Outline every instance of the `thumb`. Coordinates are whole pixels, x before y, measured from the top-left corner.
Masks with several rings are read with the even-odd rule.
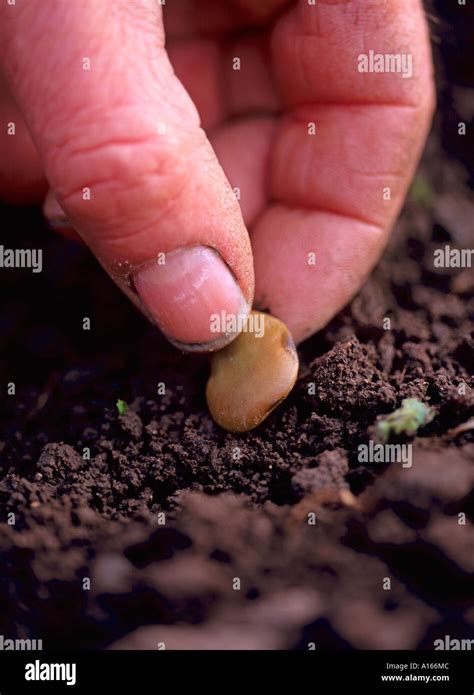
[[[120,287],[163,331],[171,341],[187,349],[215,349],[233,338],[210,317],[223,311],[232,316],[246,314],[253,300],[253,273],[250,243],[234,194],[200,125],[196,108],[174,74],[164,49],[164,33],[160,5],[154,0],[132,3],[125,0],[84,0],[72,3],[56,0],[29,3],[19,0],[13,5],[3,3],[0,13],[3,65],[11,89],[22,110],[43,163],[52,191],[71,223]]]

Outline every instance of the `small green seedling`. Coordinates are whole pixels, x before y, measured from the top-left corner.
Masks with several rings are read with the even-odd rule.
[[[122,415],[126,413],[128,409],[128,406],[126,402],[120,399],[118,399],[116,403],[117,410],[120,415]]]
[[[376,424],[376,436],[379,441],[383,443],[387,442],[391,434],[403,434],[412,435],[416,433],[419,428],[429,423],[434,417],[434,413],[433,409],[413,397],[403,400],[400,408],[391,413]]]

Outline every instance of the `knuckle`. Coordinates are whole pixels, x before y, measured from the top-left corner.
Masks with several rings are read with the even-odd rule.
[[[97,136],[92,135],[93,129],[89,129],[81,134],[75,131],[74,138],[56,149],[49,162],[48,173],[56,194],[62,205],[72,219],[91,219],[116,226],[124,216],[145,214],[150,208],[159,209],[179,194],[189,161],[191,143],[183,139],[165,138],[156,133],[150,132],[132,137],[127,133],[104,133],[96,128]]]

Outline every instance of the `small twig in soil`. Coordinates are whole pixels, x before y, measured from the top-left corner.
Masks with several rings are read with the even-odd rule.
[[[28,413],[26,416],[26,420],[29,421],[35,418],[44,408],[48,402],[59,380],[60,372],[54,371],[49,377],[42,391],[39,395],[34,406]]]
[[[447,431],[447,435],[452,437],[456,437],[457,435],[462,434],[469,431],[474,430],[474,417],[461,424]]]

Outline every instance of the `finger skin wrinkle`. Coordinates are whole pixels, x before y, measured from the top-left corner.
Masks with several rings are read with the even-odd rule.
[[[319,106],[332,107],[342,107],[346,108],[357,107],[373,107],[375,106],[405,109],[410,109],[413,111],[424,111],[426,108],[426,104],[415,101],[406,101],[400,100],[388,101],[380,100],[377,98],[371,99],[370,97],[357,100],[348,100],[340,99],[332,101],[330,100],[316,100],[312,102],[302,102],[291,106],[286,109],[285,113],[291,116],[299,117],[303,118],[306,110],[310,110]]]
[[[298,211],[302,213],[320,213],[332,217],[335,223],[339,220],[347,220],[365,225],[367,230],[371,232],[375,236],[382,236],[386,234],[386,226],[360,215],[333,209],[327,206],[307,205],[280,198],[271,200],[271,205],[284,207],[288,210]]]
[[[117,155],[119,150],[127,151],[130,147],[133,151],[136,147],[156,147],[156,138],[152,138],[145,134],[143,137],[121,139],[108,139],[101,143],[91,143],[87,141],[82,144],[78,144],[76,140],[70,140],[64,143],[58,143],[57,150],[69,161],[76,163],[78,158],[84,158],[87,160],[93,154],[97,154],[101,160],[102,156],[118,163],[121,159],[124,163],[132,157],[121,157]],[[116,153],[112,152],[112,156],[109,156],[107,150],[109,149],[118,151]]]
[[[272,56],[279,87],[288,105],[317,101],[330,102],[375,101],[381,103],[405,103],[412,105],[427,103],[433,99],[432,66],[428,33],[421,2],[417,0],[378,0],[374,3],[367,0],[353,0],[348,4],[317,2],[313,7],[301,1],[276,24],[272,37]],[[409,80],[398,73],[376,72],[359,72],[359,57],[371,50],[382,55],[409,54],[413,61],[413,73]]]
[[[72,219],[77,216],[93,219],[95,225],[104,224],[104,234],[113,237],[115,228],[120,230],[120,236],[124,239],[122,219],[126,221],[132,231],[140,219],[149,217],[150,210],[160,211],[160,215],[169,213],[170,205],[176,205],[183,191],[183,182],[189,181],[194,162],[200,153],[204,154],[204,146],[195,150],[190,143],[188,148],[181,147],[180,152],[163,150],[156,140],[143,139],[134,143],[110,140],[81,148],[75,145],[60,153],[60,158],[51,168],[57,167],[58,175],[53,177],[56,184],[55,190],[62,205]],[[90,200],[84,200],[83,192],[86,187],[91,191]],[[64,171],[67,166],[71,171],[66,179]]]
[[[144,137],[134,141],[109,138],[104,141],[78,143],[76,139],[67,147],[56,149],[56,154],[51,156],[48,169],[56,190],[62,197],[63,201],[76,195],[85,186],[105,181],[114,182],[116,187],[132,185],[135,179],[153,174],[169,180],[179,178],[178,173],[184,172],[189,163],[180,159],[179,154],[186,156],[185,148],[181,145],[178,155],[161,146],[157,138]]]
[[[401,207],[410,178],[420,156],[425,123],[414,117],[412,108],[397,108],[382,106],[330,106],[317,104],[311,109],[300,110],[281,120],[274,143],[271,164],[271,197],[291,205],[332,210],[343,215],[386,227],[392,224]],[[309,134],[309,124],[315,125],[315,134]]]

